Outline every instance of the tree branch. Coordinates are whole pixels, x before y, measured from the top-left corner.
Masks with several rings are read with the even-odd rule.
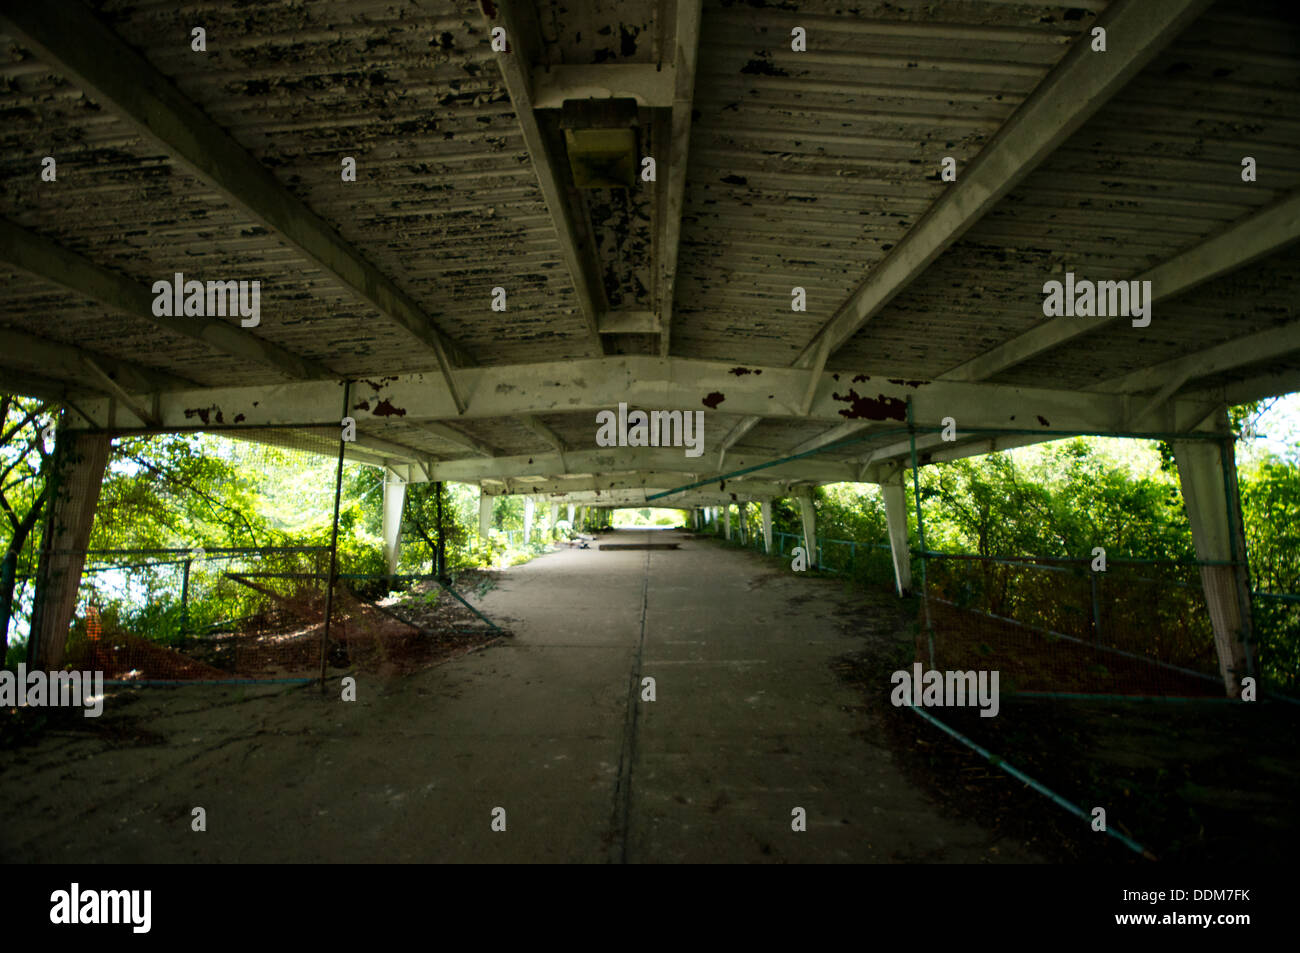
[[[160,477],[170,485],[179,487],[192,491],[206,502],[215,510],[219,508],[233,514],[243,523],[254,546],[259,545],[255,531],[247,519],[240,511],[223,503],[186,481],[182,481],[146,460],[132,454],[126,454],[127,458]],[[232,523],[222,520],[229,528]]]

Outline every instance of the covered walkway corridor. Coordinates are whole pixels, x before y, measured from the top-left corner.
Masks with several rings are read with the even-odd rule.
[[[0,857],[47,861],[433,861],[725,862],[1006,861],[1038,859],[973,823],[946,817],[898,768],[856,693],[837,679],[830,662],[848,651],[888,652],[907,637],[888,594],[863,607],[832,580],[797,578],[760,557],[680,533],[620,532],[617,541],[679,541],[679,550],[564,550],[508,570],[480,606],[512,627],[514,637],[404,680],[361,679],[356,704],[310,703],[311,694],[203,687],[121,694],[105,708],[103,728],[119,728],[119,742],[79,735],[46,738],[37,749],[0,752],[0,797],[25,823],[0,833]],[[187,816],[195,803],[207,809],[208,831],[192,836]],[[491,830],[494,807],[506,809],[506,832]],[[806,810],[806,832],[791,830],[795,807]],[[643,677],[654,678],[655,701],[641,701]],[[133,731],[147,726],[153,744],[129,743]]]
[[[467,0],[175,5],[0,2],[0,428],[4,465],[31,471],[0,482],[0,505],[13,531],[0,571],[4,624],[6,664],[46,676],[133,642],[108,677],[140,680],[145,649],[201,680],[268,672],[324,688],[264,684],[112,689],[103,717],[0,752],[4,857],[189,860],[1041,860],[935,807],[895,761],[872,720],[889,709],[888,668],[864,699],[835,675],[835,658],[922,659],[902,599],[963,601],[960,580],[936,587],[925,560],[970,555],[928,551],[920,480],[938,466],[1084,435],[1165,443],[1188,529],[1174,598],[1157,607],[1136,584],[1116,625],[1117,575],[1078,574],[1081,610],[1069,618],[1045,584],[1040,630],[1100,654],[1119,630],[1129,660],[1196,623],[1195,655],[1218,768],[1255,742],[1255,785],[1292,784],[1286,722],[1260,704],[1270,666],[1295,684],[1297,592],[1274,589],[1270,630],[1253,580],[1237,465],[1238,408],[1299,391],[1300,23],[1291,0],[966,0],[962,3],[686,0]],[[816,571],[819,498],[843,483],[880,493],[879,538],[895,591],[853,602],[843,583],[685,532],[677,550],[564,550],[509,569],[473,601],[512,635],[466,608],[433,639],[382,603],[411,581],[448,591],[449,570],[500,564],[506,509],[525,541],[606,508],[671,506],[725,537],[798,533]],[[1011,669],[1019,644],[1001,605],[988,605],[984,628],[926,651],[931,669]],[[169,481],[193,462],[211,503],[245,487],[246,511],[170,523],[146,504],[192,492]],[[103,633],[85,583],[108,552],[142,596]],[[1154,562],[1166,555],[1091,536],[1039,555],[1063,563]],[[1084,673],[1102,685],[1121,667],[1059,655],[1051,716],[1068,715]],[[438,642],[471,652],[399,679],[382,677],[391,647]],[[168,448],[156,487],[113,495],[143,464],[122,454],[151,441]],[[246,450],[297,455],[301,472],[254,493],[243,476],[268,472]],[[125,539],[102,538],[122,498],[138,504]],[[1261,823],[1293,816],[1289,791],[1258,812]],[[1221,804],[1190,781],[1178,789],[1210,813]],[[26,517],[4,503],[13,486],[31,487]],[[356,703],[338,703],[348,673],[359,676]],[[192,837],[188,814],[201,805],[209,827]],[[1234,830],[1235,843],[1290,843]],[[1149,735],[1173,746],[1181,725]]]

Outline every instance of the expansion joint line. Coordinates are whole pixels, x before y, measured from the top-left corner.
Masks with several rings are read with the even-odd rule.
[[[627,706],[611,822],[612,835],[610,861],[622,864],[627,863],[627,848],[631,793],[632,770],[636,752],[636,735],[639,718],[639,693],[645,640],[648,598],[649,567],[651,554],[648,550],[645,556],[638,643],[630,677]]]

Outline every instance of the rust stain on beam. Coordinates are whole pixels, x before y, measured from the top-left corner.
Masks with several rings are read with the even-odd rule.
[[[902,421],[906,419],[906,401],[880,394],[875,398],[859,395],[854,389],[850,389],[847,395],[832,393],[832,399],[849,403],[850,407],[838,411],[840,415],[850,419],[884,420],[891,419]]]

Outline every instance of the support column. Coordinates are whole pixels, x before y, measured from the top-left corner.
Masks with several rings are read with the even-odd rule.
[[[772,551],[772,523],[771,500],[763,500],[760,504],[760,513],[764,543],[764,551],[769,555]]]
[[[742,545],[747,543],[747,523],[746,519],[747,513],[747,502],[739,501],[737,503],[738,525],[739,539]]]
[[[53,670],[62,668],[68,633],[75,609],[78,589],[111,441],[108,435],[61,432],[57,434],[53,465],[49,475],[50,499],[46,504],[45,525],[42,537],[28,651],[29,664],[34,668]]]
[[[532,497],[526,497],[524,505],[524,544],[529,543],[532,531],[534,518],[535,502]]]
[[[1231,446],[1205,440],[1183,441],[1172,441],[1185,506],[1198,559],[1202,561],[1233,562],[1237,565],[1201,566],[1200,573],[1214,633],[1220,670],[1228,697],[1240,695],[1240,678],[1253,672],[1248,654],[1251,625],[1251,600],[1241,519],[1235,460]],[[1225,410],[1213,417],[1217,431],[1226,432],[1230,428]]]
[[[587,521],[588,508],[585,506],[580,506],[578,513],[578,529],[584,533]]]
[[[889,540],[896,581],[896,589],[900,598],[911,593],[912,584],[905,489],[900,471],[881,486],[886,515]]]
[[[569,504],[567,507],[567,519],[571,527],[576,529],[575,522],[575,505]]]
[[[382,549],[389,575],[395,574],[400,555],[401,535],[401,522],[407,485],[407,481],[389,468],[383,470],[382,531]]]
[[[445,535],[446,521],[444,517],[443,500],[444,483],[438,480],[435,484],[435,492],[437,527],[435,556],[433,566],[436,578],[443,581],[447,578],[446,569],[446,546]]]
[[[556,534],[556,526],[558,522],[559,505],[557,502],[553,502],[550,507],[550,516],[549,527],[550,535],[554,538]]]
[[[479,513],[479,538],[487,539],[490,534],[493,509],[493,498],[480,488]]]
[[[725,539],[729,541],[732,537],[731,507],[729,503],[724,507],[725,523]]]
[[[801,514],[805,549],[809,568],[817,568],[817,558],[815,500],[811,489],[802,489],[797,496]]]

